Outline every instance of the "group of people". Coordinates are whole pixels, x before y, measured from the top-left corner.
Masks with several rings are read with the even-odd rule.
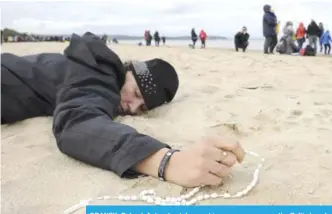
[[[331,51],[331,42],[332,42],[329,30],[324,30],[323,22],[318,24],[312,19],[310,23],[307,28],[301,22],[295,31],[294,26],[292,21],[287,21],[282,31],[282,35],[278,45],[278,38],[280,23],[277,19],[277,17],[270,5],[265,5],[263,9],[264,10],[263,23],[263,34],[265,38],[264,49],[265,54],[274,54],[274,49],[281,54],[288,54],[299,53],[300,55],[315,56],[318,51],[318,42],[320,45],[320,52],[322,52],[324,46],[324,54],[329,55]],[[306,41],[308,38],[308,45],[304,47],[303,46]]]
[[[26,34],[24,33],[19,35],[11,36],[4,35],[3,31],[1,31],[1,43],[7,43],[26,42],[61,42],[70,41],[70,37],[68,36],[45,36]]]
[[[206,46],[206,42],[207,36],[206,32],[202,29],[199,34],[199,38],[201,42],[201,48],[205,48]],[[192,44],[189,46],[194,49],[196,45],[196,43],[198,39],[197,32],[196,34],[195,28],[192,28],[191,32],[191,36]]]
[[[153,39],[155,42],[155,46],[159,47],[158,46],[160,45],[160,41],[162,41],[164,46],[166,43],[166,37],[164,36],[160,36],[158,31],[155,31],[154,35],[152,36],[151,32],[149,31],[151,30],[145,30],[144,37],[145,43],[146,41],[146,46],[151,46],[151,43]]]

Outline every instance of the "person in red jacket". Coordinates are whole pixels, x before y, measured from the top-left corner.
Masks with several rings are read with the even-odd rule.
[[[297,27],[296,35],[296,39],[298,44],[298,48],[301,49],[302,49],[303,45],[305,42],[305,40],[306,28],[305,28],[303,23],[301,22],[299,25],[298,29]]]
[[[207,36],[206,32],[202,29],[199,35],[201,42],[201,48],[205,48],[206,46],[206,40]]]

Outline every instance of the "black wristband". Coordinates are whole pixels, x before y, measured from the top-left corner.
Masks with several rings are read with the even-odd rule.
[[[171,149],[165,154],[165,155],[162,160],[159,166],[158,173],[158,177],[161,181],[165,181],[165,169],[172,155],[176,152],[180,151],[181,150]]]

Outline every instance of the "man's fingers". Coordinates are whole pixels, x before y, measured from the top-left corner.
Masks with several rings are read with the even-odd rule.
[[[236,155],[235,155],[231,152],[225,152],[225,155],[223,155],[223,160],[221,160],[221,163],[229,167],[231,167],[237,162],[237,158]]]
[[[210,159],[215,161],[220,162],[227,166],[231,167],[232,166],[236,163],[237,159],[237,157],[232,152],[224,151],[215,147],[209,147],[208,154],[207,154]]]
[[[243,160],[245,155],[245,151],[244,150],[238,142],[234,143],[226,143],[225,140],[215,139],[214,138],[213,142],[212,142],[214,146],[218,148],[226,151],[231,152],[235,154],[237,158],[237,160],[240,164]]]
[[[220,185],[222,182],[222,178],[210,173],[208,173],[205,177],[205,181],[203,182],[207,185],[210,185],[215,186]]]
[[[219,163],[215,161],[212,161],[208,163],[208,170],[212,173],[218,176],[219,177],[224,177],[229,175],[231,171],[231,169],[227,166],[223,164]]]

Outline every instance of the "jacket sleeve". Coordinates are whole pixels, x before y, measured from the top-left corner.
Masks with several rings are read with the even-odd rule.
[[[135,177],[140,174],[134,171],[134,166],[142,160],[161,149],[169,146],[151,137],[139,133],[132,127],[112,121],[112,114],[118,106],[114,106],[116,99],[116,94],[114,90],[110,90],[109,84],[104,84],[111,80],[106,78],[101,78],[89,79],[89,84],[84,80],[78,80],[71,83],[59,90],[57,97],[57,105],[53,117],[53,132],[56,138],[57,146],[61,152],[73,158],[88,164],[114,172],[121,177]]]
[[[247,34],[246,39],[246,41],[247,43],[250,37],[250,34]]]
[[[235,43],[238,43],[239,42],[239,38],[240,34],[239,32],[235,34],[234,39]]]

